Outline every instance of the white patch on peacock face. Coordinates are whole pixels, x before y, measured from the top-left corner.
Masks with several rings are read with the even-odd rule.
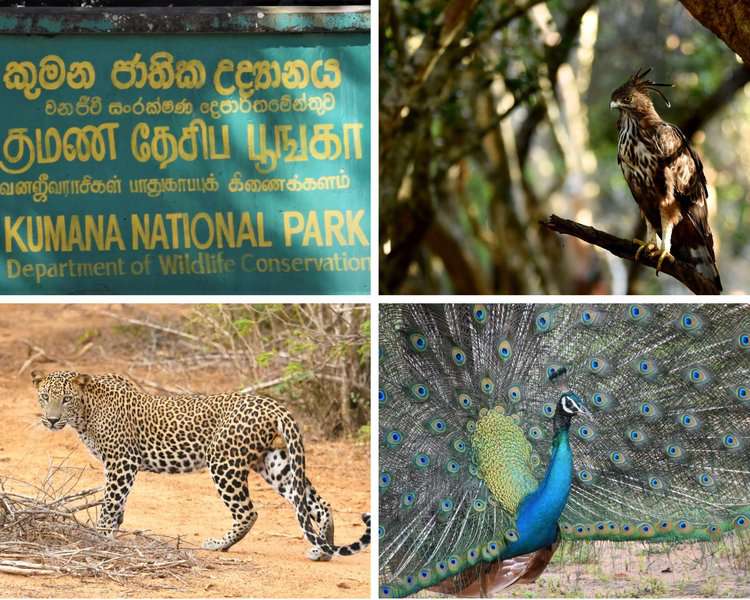
[[[564,412],[570,415],[574,415],[582,412],[581,405],[571,396],[566,394],[562,396],[562,401],[561,405]]]

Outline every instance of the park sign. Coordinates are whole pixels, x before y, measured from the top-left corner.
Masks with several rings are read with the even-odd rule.
[[[370,292],[370,78],[369,11],[361,7],[323,8],[294,7],[222,9],[0,9],[0,219],[0,292],[8,294],[234,294],[357,294]]]

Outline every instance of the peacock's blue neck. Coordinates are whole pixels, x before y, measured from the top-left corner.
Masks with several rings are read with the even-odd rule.
[[[573,473],[573,458],[569,440],[568,428],[561,428],[554,435],[551,459],[544,477],[536,490],[524,498],[518,509],[516,527],[519,537],[518,541],[507,544],[500,558],[508,558],[535,551],[554,543],[557,537],[558,521],[565,507],[571,488]]]

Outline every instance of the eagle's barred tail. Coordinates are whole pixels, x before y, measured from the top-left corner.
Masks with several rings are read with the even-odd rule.
[[[370,543],[371,535],[371,519],[369,513],[363,513],[362,518],[366,526],[366,532],[356,541],[348,545],[340,546],[329,544],[327,540],[313,532],[311,515],[305,499],[306,495],[305,484],[305,459],[301,441],[301,437],[298,426],[291,416],[278,419],[277,431],[284,439],[289,456],[289,463],[293,465],[298,464],[301,468],[302,477],[296,477],[295,486],[299,500],[296,512],[299,524],[307,540],[314,546],[318,548],[324,553],[329,555],[348,556],[364,550]]]

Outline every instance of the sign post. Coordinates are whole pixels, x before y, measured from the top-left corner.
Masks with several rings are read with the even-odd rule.
[[[369,8],[256,8],[234,9],[0,9],[0,292],[7,294],[357,294],[370,292],[370,83]]]

